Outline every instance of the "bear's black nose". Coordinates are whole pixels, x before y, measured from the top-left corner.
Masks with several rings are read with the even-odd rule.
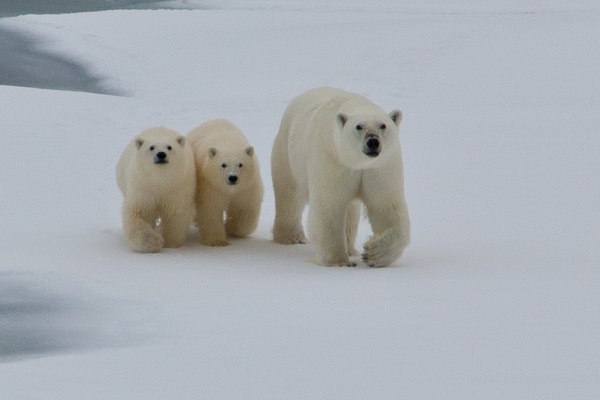
[[[366,143],[367,148],[370,150],[377,150],[380,146],[380,144],[379,139],[375,138],[369,138]]]
[[[156,154],[156,158],[159,160],[163,160],[166,159],[167,155],[166,153],[161,151]]]
[[[233,185],[237,183],[238,179],[238,176],[236,175],[230,175],[228,178],[229,184]]]

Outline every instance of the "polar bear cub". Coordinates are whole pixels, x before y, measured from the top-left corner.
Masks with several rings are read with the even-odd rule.
[[[403,169],[399,132],[402,114],[398,109],[387,113],[363,96],[332,88],[312,89],[294,99],[284,113],[278,134],[273,145],[271,165],[276,207],[276,215],[273,229],[274,241],[285,244],[306,243],[306,239],[301,221],[304,208],[309,203],[308,228],[309,236],[316,248],[316,263],[328,266],[356,266],[349,256],[359,255],[354,247],[360,216],[360,202],[364,203],[374,235],[363,245],[362,260],[368,265],[374,267],[387,266],[400,257],[409,242],[410,230],[408,212],[404,194]]]
[[[185,137],[174,131],[163,127],[146,129],[138,135],[127,145],[118,162],[116,170],[118,186],[125,197],[122,212],[124,234],[129,246],[136,252],[158,252],[164,247],[178,247],[183,244],[193,218],[195,185],[196,185],[194,160],[192,150]]]
[[[210,246],[228,246],[227,236],[242,237],[248,236],[256,230],[258,224],[263,196],[263,187],[258,160],[255,151],[239,128],[227,120],[218,119],[204,123],[190,132],[187,137],[193,149],[197,173],[196,206],[196,220],[199,230],[201,243]]]

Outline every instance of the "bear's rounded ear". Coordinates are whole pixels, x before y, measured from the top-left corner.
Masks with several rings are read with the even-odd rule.
[[[390,112],[389,115],[392,120],[396,125],[397,126],[399,126],[403,116],[402,112],[399,110],[394,110]]]
[[[184,136],[180,136],[175,140],[182,146],[184,146],[185,142],[185,138]]]
[[[138,150],[141,148],[144,142],[142,139],[138,138],[136,138],[135,143]]]
[[[341,128],[342,126],[343,128],[348,120],[348,115],[347,115],[343,113],[338,113],[337,116],[337,121],[341,124]]]
[[[246,154],[251,157],[254,155],[254,147],[252,146],[248,146],[245,150]]]
[[[217,155],[217,149],[215,148],[210,148],[208,152],[209,152],[209,157],[212,158]]]

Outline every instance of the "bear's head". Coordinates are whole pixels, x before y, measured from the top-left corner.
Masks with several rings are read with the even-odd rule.
[[[151,128],[146,130],[141,133],[133,140],[137,151],[138,166],[146,170],[158,171],[172,168],[181,168],[185,160],[185,137],[176,132],[169,129],[160,127],[161,128]]]
[[[346,166],[353,169],[360,169],[373,168],[381,165],[386,162],[391,155],[399,149],[399,126],[402,119],[402,111],[394,110],[387,114],[383,113],[379,114],[351,115],[343,113],[338,113],[336,119],[336,128],[334,139],[336,150],[341,162]]]
[[[259,167],[255,156],[255,152],[253,146],[249,146],[243,149],[234,150],[236,149],[217,148],[213,147],[208,150],[208,157],[206,157],[202,175],[206,179],[214,186],[223,190],[242,190],[252,185],[257,174],[255,170]]]

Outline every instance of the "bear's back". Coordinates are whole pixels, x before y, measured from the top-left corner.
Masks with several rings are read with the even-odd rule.
[[[365,97],[361,95],[330,87],[320,87],[308,91],[293,99],[286,110],[281,124],[287,125],[292,136],[296,135],[309,136],[315,135],[320,136],[326,132],[332,132],[338,113],[342,113],[350,115],[356,114],[365,115],[384,115],[385,111]]]
[[[135,156],[135,152],[136,150],[134,140],[133,140],[128,143],[121,155],[117,164],[116,171],[117,183],[119,188],[123,195],[125,195],[127,191],[127,182],[129,179],[128,175],[130,175],[132,169],[131,165]]]
[[[235,125],[229,121],[224,119],[217,119],[208,121],[189,132],[187,136],[191,144],[195,151],[206,151],[212,147],[219,148],[219,147],[231,149],[238,148],[246,148],[249,144],[248,140],[240,129]]]

